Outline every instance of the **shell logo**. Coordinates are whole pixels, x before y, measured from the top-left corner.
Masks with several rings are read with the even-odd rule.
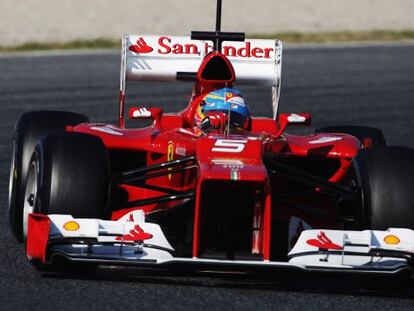
[[[388,235],[383,238],[385,239],[383,239],[386,244],[392,245],[396,245],[400,243],[400,239],[397,236],[393,235]]]
[[[80,226],[77,222],[73,221],[70,221],[66,222],[63,226],[64,229],[68,231],[77,231],[80,227]]]

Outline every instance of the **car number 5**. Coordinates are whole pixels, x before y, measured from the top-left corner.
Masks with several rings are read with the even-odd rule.
[[[247,140],[239,140],[221,139],[217,139],[214,146],[212,149],[213,152],[224,152],[235,153],[239,153],[243,151],[247,142]]]

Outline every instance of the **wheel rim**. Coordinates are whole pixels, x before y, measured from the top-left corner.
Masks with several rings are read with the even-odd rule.
[[[24,199],[23,214],[23,235],[25,239],[27,235],[28,225],[28,218],[29,214],[35,211],[36,202],[37,198],[38,182],[38,166],[34,160],[30,165],[27,178],[25,193]]]

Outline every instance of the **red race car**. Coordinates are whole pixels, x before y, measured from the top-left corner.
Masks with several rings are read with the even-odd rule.
[[[127,35],[123,38],[118,125],[90,123],[87,117],[71,112],[41,111],[25,113],[17,123],[13,144],[13,157],[10,178],[10,223],[13,234],[20,241],[26,240],[28,258],[38,269],[45,270],[77,264],[89,264],[174,266],[181,265],[231,269],[292,268],[321,271],[349,271],[362,273],[393,274],[411,270],[414,250],[414,205],[411,195],[414,184],[414,149],[388,146],[381,131],[373,128],[354,126],[339,126],[319,129],[307,136],[286,134],[286,126],[310,126],[311,116],[307,113],[277,113],[281,81],[282,43],[277,40],[249,40],[241,33],[220,32],[220,14],[217,15],[217,29],[213,32],[192,32],[191,37]],[[133,107],[128,110],[129,119],[151,119],[151,127],[125,128],[125,82],[134,81],[189,81],[193,83],[193,92],[186,109],[176,113],[165,113],[159,108]],[[239,84],[267,85],[272,93],[273,118],[253,117],[245,99],[237,88]]]

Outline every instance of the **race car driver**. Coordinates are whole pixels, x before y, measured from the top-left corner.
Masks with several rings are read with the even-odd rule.
[[[223,131],[228,122],[232,130],[248,130],[250,121],[250,112],[248,107],[246,104],[244,99],[239,91],[231,88],[222,88],[210,92],[202,100],[195,113],[195,124],[202,130],[208,130],[215,129]]]

